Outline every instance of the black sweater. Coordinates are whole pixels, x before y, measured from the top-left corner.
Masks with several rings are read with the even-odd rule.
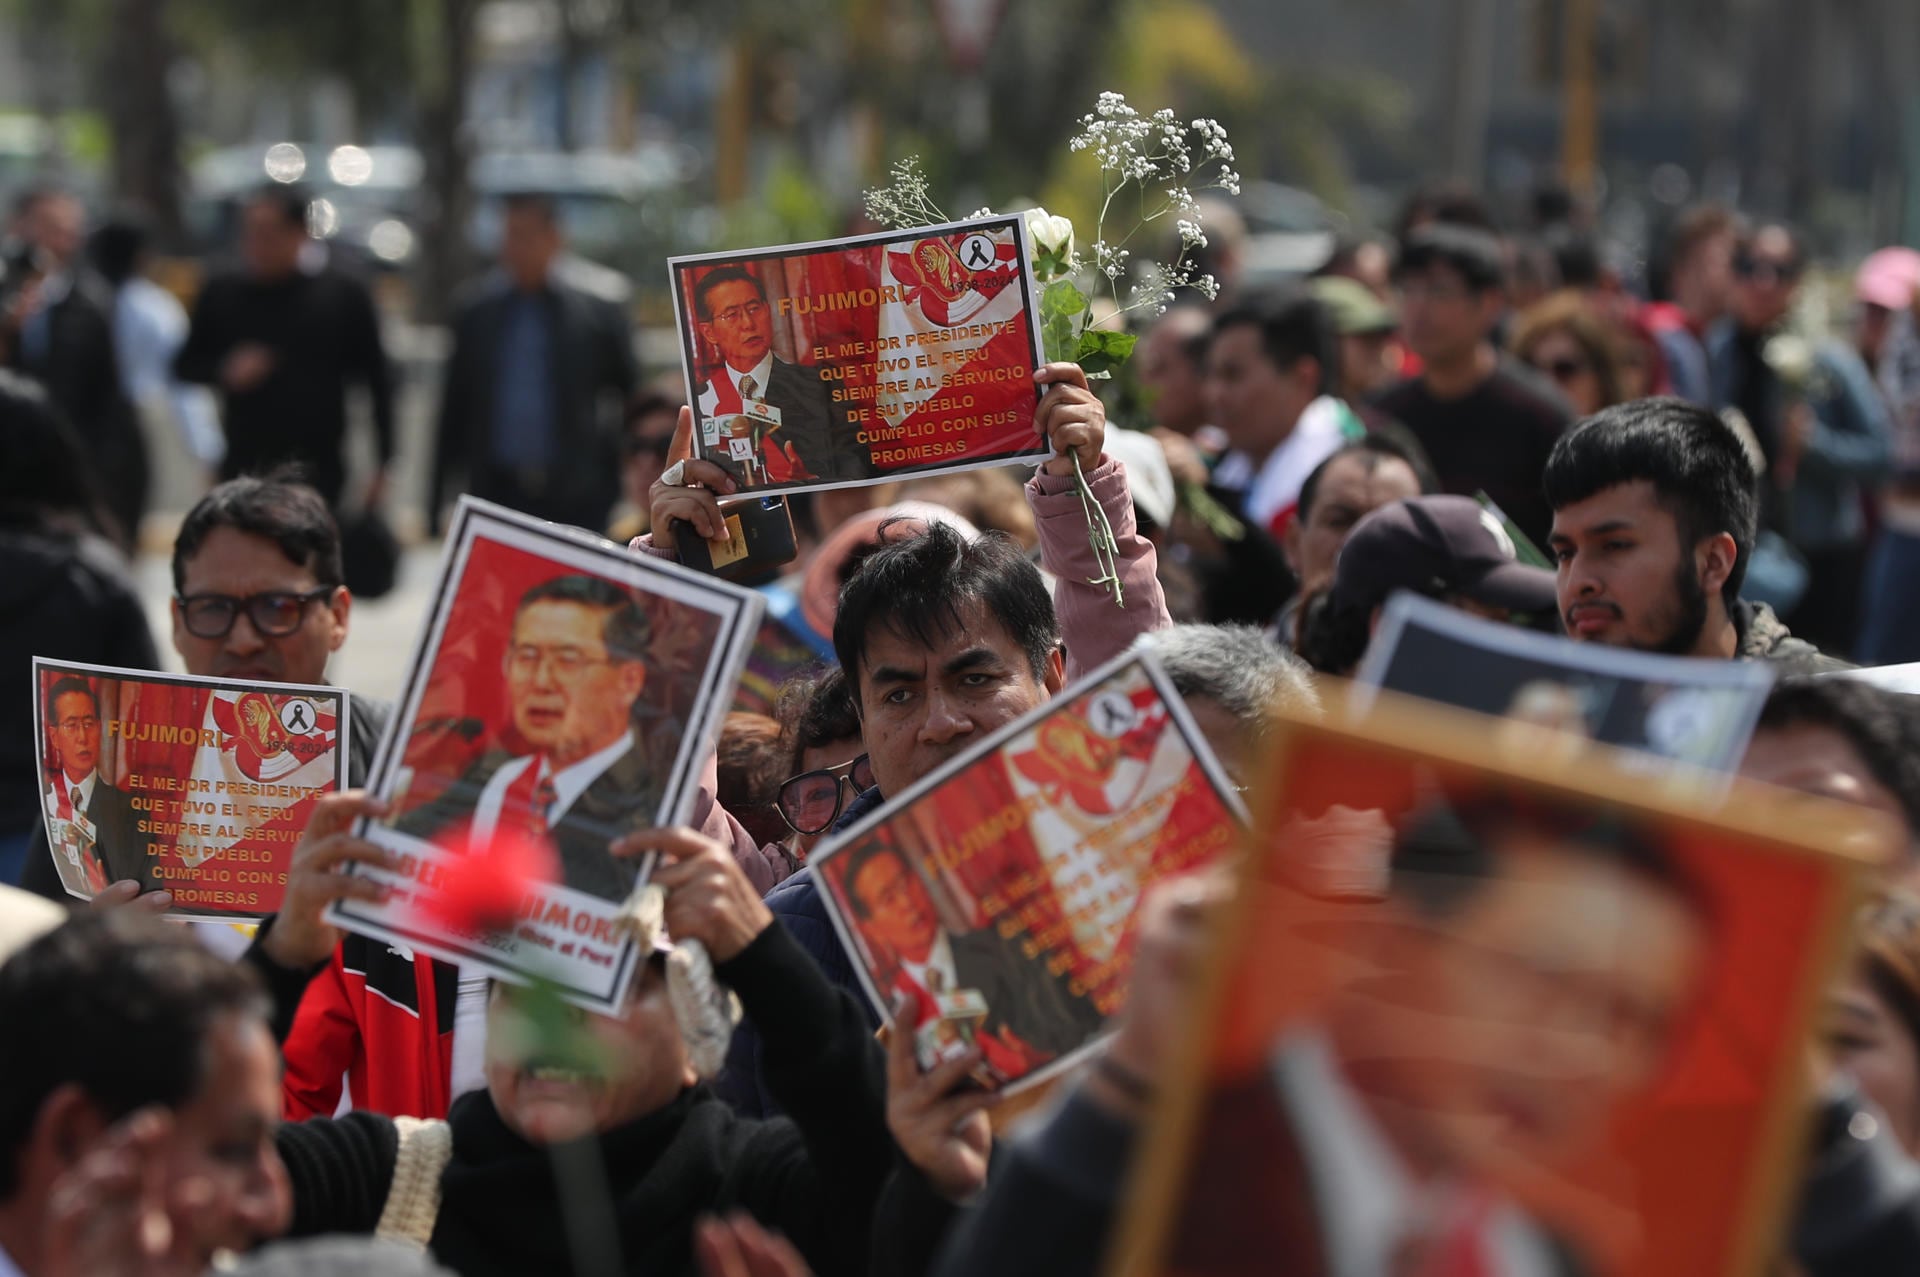
[[[602,1135],[596,1141],[611,1186],[623,1272],[656,1276],[695,1272],[691,1226],[703,1214],[739,1209],[791,1239],[818,1273],[863,1273],[875,1201],[894,1159],[894,1147],[885,1125],[884,1061],[857,1003],[829,985],[805,953],[776,923],[718,972],[761,1028],[769,1084],[790,1117],[762,1122],[741,1118],[703,1086],[686,1090],[666,1108]],[[573,1273],[550,1152],[527,1143],[505,1127],[485,1092],[464,1096],[451,1110],[454,1152],[442,1179],[442,1203],[430,1247],[439,1260],[465,1277]],[[391,1182],[398,1140],[394,1124],[383,1116],[359,1113],[283,1126],[277,1138],[296,1202],[293,1235],[371,1232],[376,1226]]]

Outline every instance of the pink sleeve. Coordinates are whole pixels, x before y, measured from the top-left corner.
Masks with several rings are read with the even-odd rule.
[[[1101,574],[1090,544],[1085,513],[1073,477],[1037,472],[1026,488],[1036,519],[1043,568],[1057,578],[1054,603],[1066,649],[1067,677],[1071,680],[1130,648],[1139,635],[1169,627],[1172,623],[1157,576],[1157,555],[1153,544],[1138,534],[1124,464],[1106,455],[1086,477],[1111,526],[1117,546],[1124,605],[1115,604],[1107,587],[1095,587],[1088,582]]]
[[[717,801],[717,759],[709,754],[699,781],[694,803],[687,824],[698,832],[719,842],[730,850],[733,857],[758,892],[763,895],[778,882],[755,838]]]

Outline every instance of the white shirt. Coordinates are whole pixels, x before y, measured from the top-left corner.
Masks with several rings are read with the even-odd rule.
[[[1298,1137],[1322,1229],[1328,1277],[1374,1277],[1392,1270],[1396,1249],[1409,1236],[1443,1233],[1449,1214],[1463,1205],[1464,1197],[1458,1186],[1420,1184],[1413,1176],[1344,1077],[1330,1043],[1315,1033],[1301,1032],[1283,1039],[1269,1066],[1285,1114]],[[1540,1228],[1502,1200],[1487,1217],[1483,1235],[1494,1271],[1502,1277],[1551,1277],[1559,1270]]]
[[[84,815],[99,777],[97,769],[89,772],[85,778],[76,785],[67,778],[64,772],[60,773],[55,783],[59,793],[50,796],[54,809],[57,813],[63,796],[71,800],[72,791],[77,787],[80,796],[72,805],[73,814]]]
[[[724,371],[743,401],[747,399],[765,400],[774,360],[774,354],[770,351],[758,364],[746,372],[738,372],[729,364],[721,364]],[[716,388],[711,383],[698,399],[701,417],[713,417],[718,397]],[[750,396],[740,392],[740,383],[743,378],[751,376],[754,380],[755,392]]]
[[[1307,405],[1289,436],[1267,456],[1250,488],[1244,505],[1248,521],[1262,528],[1268,528],[1275,517],[1296,503],[1305,480],[1324,459],[1340,447],[1345,438],[1343,427],[1350,411],[1340,400],[1323,395]]]
[[[953,993],[959,984],[947,932],[941,930],[926,959],[918,964],[904,958],[900,959],[901,968],[925,991],[933,995],[934,990],[928,979],[929,972],[938,972],[941,979],[939,994]]]
[[[550,775],[556,797],[544,815],[549,829],[559,823],[576,799],[596,780],[633,747],[634,737],[630,728],[612,744]],[[545,755],[534,754],[508,762],[496,771],[483,789],[475,808],[474,831],[477,838],[486,839],[497,826],[506,791],[537,762],[544,765]]]

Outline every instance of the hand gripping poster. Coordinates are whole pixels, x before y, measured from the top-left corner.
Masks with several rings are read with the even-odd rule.
[[[887,1009],[904,999],[923,1069],[978,1048],[977,1082],[1011,1094],[1051,1077],[1080,1059],[1123,1003],[1139,895],[1149,883],[1211,863],[1239,840],[1237,803],[1181,700],[1151,656],[1132,655],[1111,664],[910,788],[812,859],[833,921],[874,1004]]]
[[[344,784],[349,697],[342,689],[197,678],[35,659],[33,666],[40,804],[55,868],[68,893],[88,900],[113,882],[137,881],[143,892],[164,889],[173,895],[175,917],[254,921],[279,909],[293,850],[319,797]]]
[[[1041,363],[1040,326],[1023,216],[1012,215],[826,242],[670,259],[669,267],[687,384],[693,388],[694,438],[676,440],[675,458],[698,457],[726,469],[741,491],[808,489],[882,482],[913,474],[1037,460],[1048,454],[1032,425],[1038,394],[1032,377]]]
[[[392,807],[386,818],[364,822],[363,836],[400,854],[399,872],[354,867],[391,889],[385,902],[342,901],[328,915],[339,925],[518,981],[547,980],[577,1003],[602,1012],[619,1006],[636,959],[622,907],[651,871],[651,861],[616,858],[608,848],[626,833],[685,821],[759,621],[761,600],[753,593],[588,536],[465,497],[451,526],[435,602],[405,679],[403,694],[369,774],[368,790]],[[510,927],[480,927],[458,903],[489,898],[491,891],[509,894]]]
[[[1211,918],[1210,943],[1163,1039],[1171,1046],[1108,1255],[1112,1275],[1271,1273],[1278,1255],[1301,1272],[1434,1277],[1741,1277],[1778,1270],[1807,1168],[1813,1028],[1832,984],[1869,871],[1905,841],[1882,815],[1736,781],[1721,795],[1654,784],[1619,751],[1589,742],[1578,754],[1517,759],[1497,746],[1498,721],[1380,691],[1365,718],[1283,719],[1262,777],[1251,845]],[[1368,816],[1332,822],[1380,859],[1386,888],[1377,898],[1329,897],[1301,869],[1301,845],[1340,812]]]

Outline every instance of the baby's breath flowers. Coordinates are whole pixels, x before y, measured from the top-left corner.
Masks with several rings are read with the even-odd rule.
[[[1208,244],[1195,192],[1216,189],[1237,195],[1241,184],[1224,126],[1209,118],[1181,121],[1170,108],[1143,115],[1119,93],[1103,92],[1068,144],[1070,152],[1091,151],[1099,164],[1103,197],[1088,258],[1076,253],[1073,222],[1037,208],[1026,213],[1030,251],[1041,296],[1042,345],[1047,359],[1079,363],[1091,380],[1107,378],[1130,357],[1138,337],[1115,323],[1137,309],[1160,315],[1184,288],[1212,300],[1219,293],[1216,279],[1199,271],[1190,255]],[[933,198],[917,157],[907,157],[892,166],[889,185],[865,192],[866,210],[875,221],[897,229],[948,222]],[[1076,462],[1076,476],[1095,554],[1104,574],[1090,583],[1110,589],[1117,604],[1122,604],[1116,547],[1110,526]],[[1137,260],[1130,244],[1146,228],[1171,217],[1178,247],[1172,261]],[[1104,287],[1114,304],[1103,326],[1093,326],[1093,297]],[[1109,223],[1131,209],[1134,221],[1123,231]],[[1086,278],[1088,292],[1075,279]]]

